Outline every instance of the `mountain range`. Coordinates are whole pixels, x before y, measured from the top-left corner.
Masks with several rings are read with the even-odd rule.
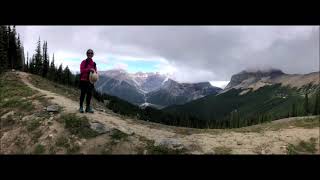
[[[232,76],[231,80],[224,90],[221,91],[217,94],[209,95],[181,105],[175,105],[164,108],[162,111],[174,113],[184,113],[191,114],[198,117],[200,119],[209,121],[212,120],[219,120],[230,119],[231,113],[236,112],[241,113],[241,117],[247,120],[253,119],[262,114],[268,114],[274,119],[287,116],[290,113],[294,104],[301,112],[304,107],[304,100],[307,93],[309,97],[309,102],[308,107],[312,112],[316,99],[316,92],[320,89],[319,80],[319,72],[315,72],[307,74],[289,74],[283,73],[281,70],[273,69],[266,71],[243,71]]]
[[[116,96],[129,102],[142,107],[151,106],[160,109],[170,105],[174,105],[183,104],[190,101],[210,95],[219,93],[222,89],[217,87],[212,86],[209,82],[191,83],[180,83],[176,81],[169,78],[169,76],[158,73],[144,73],[140,72],[134,73],[128,73],[127,71],[119,69],[110,70],[99,72],[100,77],[99,78],[95,85],[96,90],[100,92],[105,93]]]

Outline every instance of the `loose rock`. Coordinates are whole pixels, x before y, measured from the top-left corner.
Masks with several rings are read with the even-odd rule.
[[[49,112],[58,112],[59,110],[59,106],[57,105],[51,105],[49,106],[45,109]]]
[[[93,122],[91,123],[90,124],[90,128],[95,131],[99,133],[99,134],[103,134],[108,133],[112,131],[112,128],[108,127],[105,125],[99,122]]]
[[[175,139],[164,139],[158,142],[154,142],[156,143],[153,145],[158,146],[164,146],[168,148],[177,150],[179,149],[183,149],[184,147],[184,146],[179,140]]]
[[[16,114],[13,112],[15,111],[11,111],[7,113],[2,116],[1,119],[6,119],[8,116]]]

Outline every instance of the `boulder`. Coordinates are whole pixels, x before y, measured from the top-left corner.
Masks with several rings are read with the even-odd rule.
[[[158,146],[163,146],[171,149],[180,150],[184,148],[184,146],[179,140],[175,139],[163,139],[158,142],[154,142],[156,143],[153,145]]]
[[[7,113],[2,116],[1,119],[6,119],[8,116],[16,114],[13,112],[15,111],[11,111]]]
[[[108,133],[112,131],[112,128],[108,127],[105,125],[99,122],[93,122],[91,123],[90,124],[90,128],[100,134],[103,134]]]
[[[51,106],[47,106],[46,110],[49,112],[58,112],[59,110],[59,106],[57,105],[49,105]]]

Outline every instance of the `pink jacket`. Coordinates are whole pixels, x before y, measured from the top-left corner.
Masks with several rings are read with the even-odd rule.
[[[97,69],[93,60],[91,59],[90,58],[88,63],[87,65],[86,59],[82,61],[80,65],[80,80],[83,81],[89,81],[89,77],[90,69],[93,69],[91,68],[95,69],[95,70],[97,73]]]

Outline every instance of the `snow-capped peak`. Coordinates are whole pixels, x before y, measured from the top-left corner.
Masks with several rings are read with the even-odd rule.
[[[168,75],[162,83],[162,85],[167,81],[168,81],[169,78]]]

